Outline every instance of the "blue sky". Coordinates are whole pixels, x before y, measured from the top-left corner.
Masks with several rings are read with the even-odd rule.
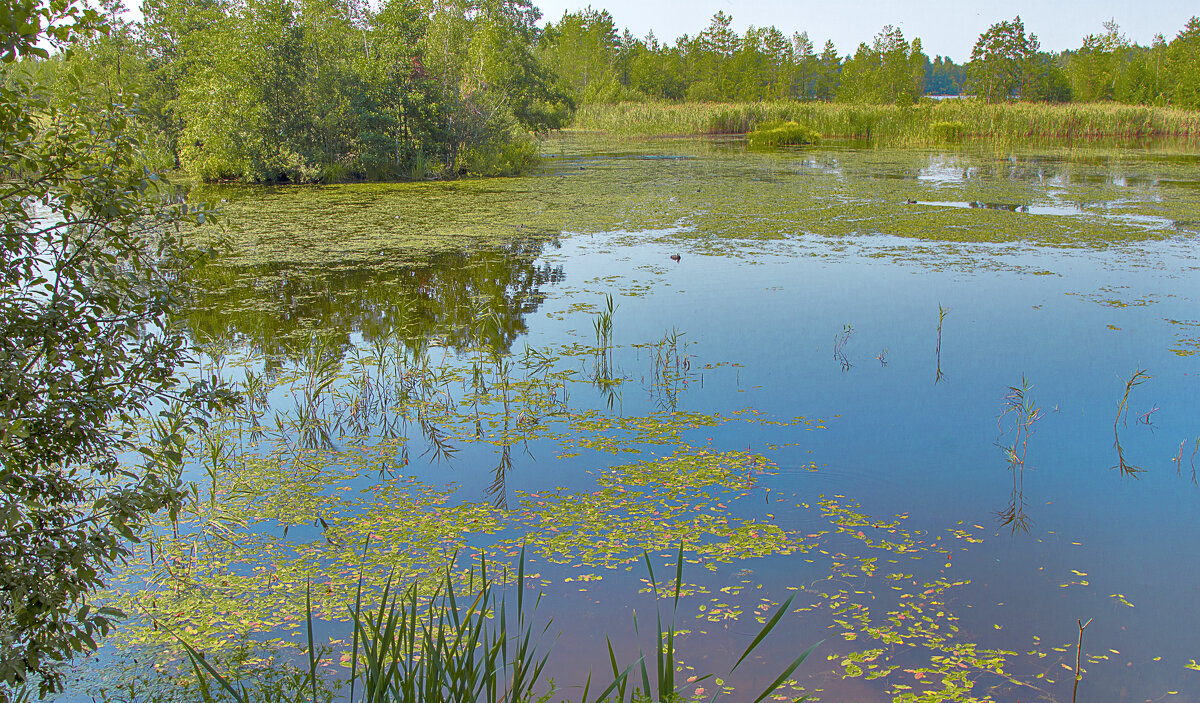
[[[707,26],[712,15],[719,10],[732,15],[735,28],[740,32],[750,25],[761,26],[774,25],[790,36],[793,31],[806,31],[820,50],[826,39],[832,39],[840,54],[852,53],[860,42],[868,42],[886,23],[900,27],[908,39],[920,36],[926,54],[951,56],[957,63],[968,59],[975,41],[991,24],[1020,15],[1027,29],[1038,36],[1044,49],[1056,51],[1078,47],[1088,33],[1103,33],[1102,23],[1113,18],[1132,41],[1148,45],[1159,32],[1169,40],[1177,34],[1192,15],[1200,15],[1200,3],[1171,0],[1145,0],[1138,2],[1107,0],[1021,0],[1003,3],[956,0],[874,0],[863,2],[784,0],[594,0],[593,8],[610,10],[619,28],[627,28],[641,38],[652,30],[659,39],[672,41],[683,33],[693,36]],[[588,6],[587,0],[533,0],[548,20],[557,20],[566,11],[576,11]]]

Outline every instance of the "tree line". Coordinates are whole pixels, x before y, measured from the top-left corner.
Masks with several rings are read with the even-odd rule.
[[[1057,102],[1102,101],[1200,108],[1200,18],[1195,17],[1169,42],[1160,34],[1148,48],[1130,41],[1113,21],[1104,23],[1104,33],[1086,36],[1079,48],[1055,53],[1043,51],[1035,34],[1027,31],[1020,17],[995,23],[979,37],[969,60],[961,64],[939,54],[930,60],[919,39],[907,40],[899,28],[886,25],[870,43],[861,43],[853,53],[842,57],[830,40],[818,51],[807,31],[787,35],[776,27],[750,27],[740,35],[732,29],[732,17],[719,10],[706,28],[693,37],[684,34],[671,45],[651,35],[637,39],[627,30],[620,34],[610,12],[591,9],[565,14],[558,22],[547,24],[540,37],[539,52],[570,96],[581,103],[650,100],[691,101],[828,100],[909,105],[924,95],[974,95],[991,102],[1014,99]]]
[[[5,74],[28,73],[62,105],[83,103],[99,110],[115,104],[136,104],[153,137],[148,150],[163,168],[182,168],[208,181],[309,182],[410,179],[461,174],[498,175],[526,170],[537,158],[534,135],[567,125],[577,104],[629,101],[710,101],[815,100],[908,105],[925,95],[974,95],[986,100],[1107,101],[1200,108],[1200,19],[1193,18],[1172,40],[1159,37],[1148,47],[1132,43],[1112,21],[1073,50],[1047,53],[1019,17],[996,23],[980,36],[969,60],[961,64],[939,54],[930,60],[921,42],[890,25],[843,57],[829,40],[819,50],[806,31],[788,35],[774,26],[735,32],[730,15],[717,11],[704,31],[669,42],[619,31],[610,12],[588,8],[539,27],[540,11],[527,0],[144,0],[141,20],[129,22],[120,0],[101,0],[107,31],[82,39],[72,51],[19,62]]]
[[[104,0],[107,32],[86,37],[72,51],[23,65],[63,103],[84,101],[99,105],[135,101],[156,138],[155,146],[164,166],[179,166],[207,180],[310,182],[356,179],[380,180],[421,177],[446,172],[497,174],[521,171],[537,154],[529,135],[562,126],[570,115],[571,99],[536,54],[539,12],[526,0],[388,0],[378,5],[361,0],[144,0],[140,22],[129,22],[119,0]],[[73,77],[90,76],[90,87],[82,92]]]

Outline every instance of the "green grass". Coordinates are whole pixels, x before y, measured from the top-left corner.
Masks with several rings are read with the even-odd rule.
[[[769,122],[794,122],[810,127],[824,137],[867,139],[884,146],[914,146],[938,144],[965,138],[1019,142],[1034,139],[1075,139],[1171,137],[1193,139],[1200,137],[1200,111],[1106,103],[1078,104],[1019,103],[991,104],[969,99],[937,101],[924,100],[910,107],[811,102],[711,103],[632,103],[584,105],[576,112],[574,128],[626,135],[659,135],[746,134]]]

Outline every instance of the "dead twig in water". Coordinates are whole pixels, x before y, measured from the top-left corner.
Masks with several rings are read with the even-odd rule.
[[[935,385],[943,379],[944,375],[940,366],[940,358],[942,335],[942,326],[945,318],[950,309],[944,308],[939,304],[939,313],[937,331],[937,341],[935,350],[936,366],[936,370]]]
[[[1077,649],[1077,659],[1075,669],[1075,678],[1072,699],[1072,703],[1076,703],[1076,699],[1079,681],[1082,679],[1081,666],[1081,654],[1084,630],[1093,621],[1090,617],[1086,624],[1077,619],[1079,630],[1079,637]]]

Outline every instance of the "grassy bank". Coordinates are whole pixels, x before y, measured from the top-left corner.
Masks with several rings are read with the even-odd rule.
[[[576,114],[574,128],[628,135],[672,135],[741,134],[754,130],[761,122],[794,121],[812,128],[825,137],[869,139],[880,145],[914,146],[980,138],[994,140],[1134,138],[1166,137],[1200,139],[1200,112],[1168,108],[1107,104],[1054,104],[1036,103],[990,104],[973,100],[924,101],[911,107],[808,102],[731,103],[624,103],[608,105],[583,105]]]

